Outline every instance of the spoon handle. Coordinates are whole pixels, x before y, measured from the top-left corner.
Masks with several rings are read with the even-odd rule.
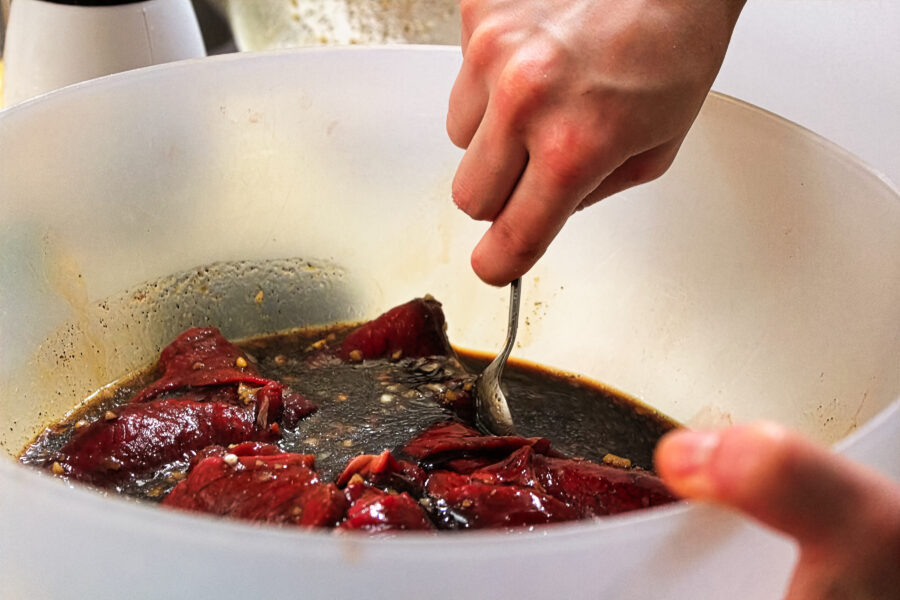
[[[502,373],[503,368],[514,346],[516,338],[519,318],[521,291],[521,278],[517,278],[510,283],[510,298],[507,335],[504,348],[494,362],[498,362],[497,374],[498,379]]]
[[[517,278],[510,285],[510,298],[508,324],[506,341],[503,349],[476,379],[476,422],[482,431],[499,435],[513,435],[515,431],[513,420],[505,397],[501,389],[500,382],[504,366],[514,346],[519,318],[521,280]]]

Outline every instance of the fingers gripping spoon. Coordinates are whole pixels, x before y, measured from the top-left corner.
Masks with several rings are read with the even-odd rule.
[[[504,367],[513,347],[515,341],[519,317],[521,278],[516,278],[510,285],[510,299],[507,337],[503,349],[478,377],[475,383],[476,396],[475,394],[477,424],[484,431],[497,435],[510,435],[516,432],[506,399],[500,387],[500,381]]]

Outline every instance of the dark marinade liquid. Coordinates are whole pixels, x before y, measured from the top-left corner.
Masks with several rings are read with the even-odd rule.
[[[443,357],[390,360],[368,360],[357,365],[318,359],[318,349],[325,339],[340,341],[355,325],[342,324],[326,328],[313,328],[255,338],[238,344],[255,363],[263,376],[283,382],[318,405],[318,411],[299,422],[295,429],[286,429],[278,444],[284,451],[316,455],[316,469],[324,481],[332,481],[354,456],[397,449],[432,425],[455,416],[444,404],[462,386],[469,386],[491,357],[457,349],[459,359]],[[634,465],[652,471],[652,452],[660,436],[678,424],[652,409],[586,378],[512,360],[504,370],[503,385],[519,435],[549,438],[555,449],[569,456],[602,462],[607,453],[629,459]],[[104,413],[127,402],[158,375],[153,368],[126,379],[96,394],[61,422],[50,426],[22,451],[21,462],[44,467],[82,424],[103,418]],[[186,460],[144,479],[138,479],[121,484],[115,491],[153,501],[161,500],[183,476],[188,466]]]

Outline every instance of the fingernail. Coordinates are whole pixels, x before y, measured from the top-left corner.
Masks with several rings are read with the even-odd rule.
[[[680,494],[690,496],[708,496],[714,490],[708,467],[721,438],[718,432],[679,430],[666,436],[660,445],[660,472]]]

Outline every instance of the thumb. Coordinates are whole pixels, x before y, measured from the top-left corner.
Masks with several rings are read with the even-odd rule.
[[[877,543],[878,535],[884,535],[889,548],[895,544],[900,525],[900,487],[890,479],[832,453],[784,427],[768,422],[716,431],[677,430],[664,437],[657,447],[655,458],[657,471],[672,490],[683,497],[716,502],[739,510],[767,525],[796,538],[802,547],[843,548],[850,541],[866,536],[866,544]]]

